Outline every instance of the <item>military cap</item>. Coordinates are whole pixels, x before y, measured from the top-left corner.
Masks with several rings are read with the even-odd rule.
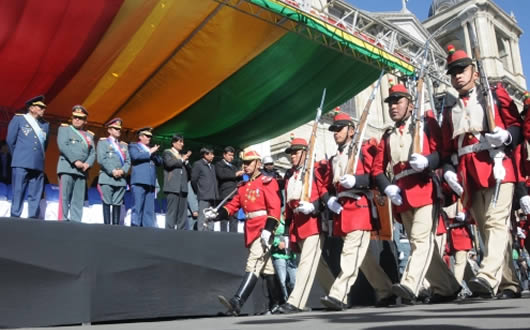
[[[451,74],[451,71],[455,68],[464,68],[472,64],[472,60],[467,54],[464,50],[456,50],[454,46],[450,44],[447,48],[448,52],[447,63],[447,74]]]
[[[273,164],[274,162],[272,157],[270,156],[267,156],[263,157],[262,163],[265,164]]]
[[[42,95],[40,95],[35,97],[25,102],[26,107],[28,108],[31,106],[38,106],[42,108],[47,108],[47,105],[43,102],[45,101],[45,97]]]
[[[72,109],[72,116],[79,117],[87,117],[88,113],[87,109],[81,105],[74,105]]]
[[[149,137],[153,136],[152,135],[152,128],[150,127],[145,127],[138,129],[136,133],[139,137],[141,135],[145,135]]]
[[[285,149],[285,153],[288,154],[292,153],[293,151],[302,150],[306,150],[308,146],[308,144],[306,140],[302,138],[294,138],[293,140],[292,138],[291,145],[287,148]]]
[[[121,129],[122,127],[122,119],[120,118],[113,118],[104,125],[108,128],[112,128]]]
[[[389,89],[389,96],[383,100],[385,101],[384,102],[388,103],[392,100],[394,100],[398,99],[402,97],[405,97],[409,99],[413,99],[407,88],[402,84],[395,84],[397,85],[392,85]]]
[[[353,119],[346,113],[342,112],[338,112],[334,117],[333,122],[330,126],[328,130],[331,131],[337,131],[341,130],[344,126],[349,126],[347,125],[353,126]]]
[[[255,151],[254,150],[251,150],[244,152],[242,159],[244,161],[261,160],[261,156]]]

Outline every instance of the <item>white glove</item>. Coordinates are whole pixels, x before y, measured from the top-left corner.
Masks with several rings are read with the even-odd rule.
[[[455,219],[456,220],[460,222],[464,222],[466,218],[466,214],[464,212],[460,211],[456,214]]]
[[[355,186],[356,180],[355,176],[350,174],[345,174],[347,175],[343,175],[340,179],[339,182],[344,188],[349,189],[353,188]]]
[[[330,197],[327,203],[328,208],[333,212],[337,214],[339,214],[341,213],[343,209],[342,205],[338,202],[338,198],[335,196],[331,196],[333,197]]]
[[[261,243],[264,248],[269,249],[270,247],[270,242],[271,232],[265,229],[263,229],[260,236]]]
[[[448,171],[444,173],[444,178],[454,192],[459,196],[461,196],[463,192],[463,187],[459,184],[457,174],[451,171]]]
[[[489,144],[493,147],[499,147],[506,143],[507,141],[511,140],[511,136],[509,132],[499,127],[496,127],[493,132],[494,133],[486,133],[485,136]]]
[[[519,201],[521,210],[522,210],[525,215],[526,215],[530,214],[530,196],[528,195],[521,197]]]
[[[211,220],[216,218],[218,216],[218,212],[212,207],[208,207],[203,210],[203,213],[207,220]]]
[[[391,185],[387,186],[384,191],[385,194],[390,198],[392,203],[397,206],[399,206],[403,204],[402,198],[400,195],[401,190],[400,189],[397,185]]]
[[[428,159],[424,156],[420,154],[416,153],[415,153],[410,156],[409,163],[412,169],[417,172],[422,172],[428,165]]]
[[[526,239],[526,236],[523,230],[521,229],[523,228],[517,227],[517,236],[522,239]]]
[[[299,205],[294,211],[297,213],[302,213],[306,215],[308,215],[314,212],[315,210],[315,208],[313,204],[309,202],[305,201],[301,201],[299,204]]]

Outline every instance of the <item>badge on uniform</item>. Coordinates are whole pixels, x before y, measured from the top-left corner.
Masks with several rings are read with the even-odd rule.
[[[24,135],[27,136],[28,136],[28,135],[32,130],[30,126],[28,125],[24,126],[21,129]]]

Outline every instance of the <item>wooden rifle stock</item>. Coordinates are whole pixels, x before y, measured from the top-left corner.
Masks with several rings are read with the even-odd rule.
[[[318,126],[319,121],[321,116],[326,94],[326,89],[324,89],[323,92],[320,105],[317,109],[317,113],[313,125],[310,138],[308,142],[308,148],[302,172],[303,184],[302,195],[300,201],[311,202],[311,197],[313,180],[314,162],[315,155],[316,137]]]
[[[416,89],[416,101],[413,112],[414,127],[414,131],[412,145],[412,153],[416,153],[421,154],[423,150],[424,128],[424,102],[423,98],[424,92],[424,83],[425,71],[430,43],[429,39],[425,45],[421,68],[418,78]]]
[[[346,170],[346,174],[356,175],[357,168],[365,132],[367,126],[367,122],[370,108],[372,103],[379,88],[382,79],[384,75],[384,70],[382,70],[378,79],[363,110],[363,111],[359,120],[359,123],[352,139],[352,143],[350,147],[350,152],[349,156]]]

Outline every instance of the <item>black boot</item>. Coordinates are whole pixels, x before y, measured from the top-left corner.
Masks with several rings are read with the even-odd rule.
[[[120,223],[120,217],[121,209],[121,205],[113,205],[112,208],[112,224],[115,225],[119,225]]]
[[[240,314],[242,307],[247,299],[250,295],[254,288],[257,282],[258,278],[254,273],[245,273],[241,284],[239,288],[234,297],[228,300],[223,296],[218,296],[218,298],[222,304],[228,308],[228,313],[237,316]]]
[[[279,280],[276,275],[263,275],[264,278],[267,284],[268,293],[269,297],[269,311],[271,314],[275,314],[279,313],[279,307],[286,301],[282,301],[283,296]]]
[[[103,210],[104,224],[110,225],[111,221],[110,209],[110,205],[108,204],[103,203]]]

